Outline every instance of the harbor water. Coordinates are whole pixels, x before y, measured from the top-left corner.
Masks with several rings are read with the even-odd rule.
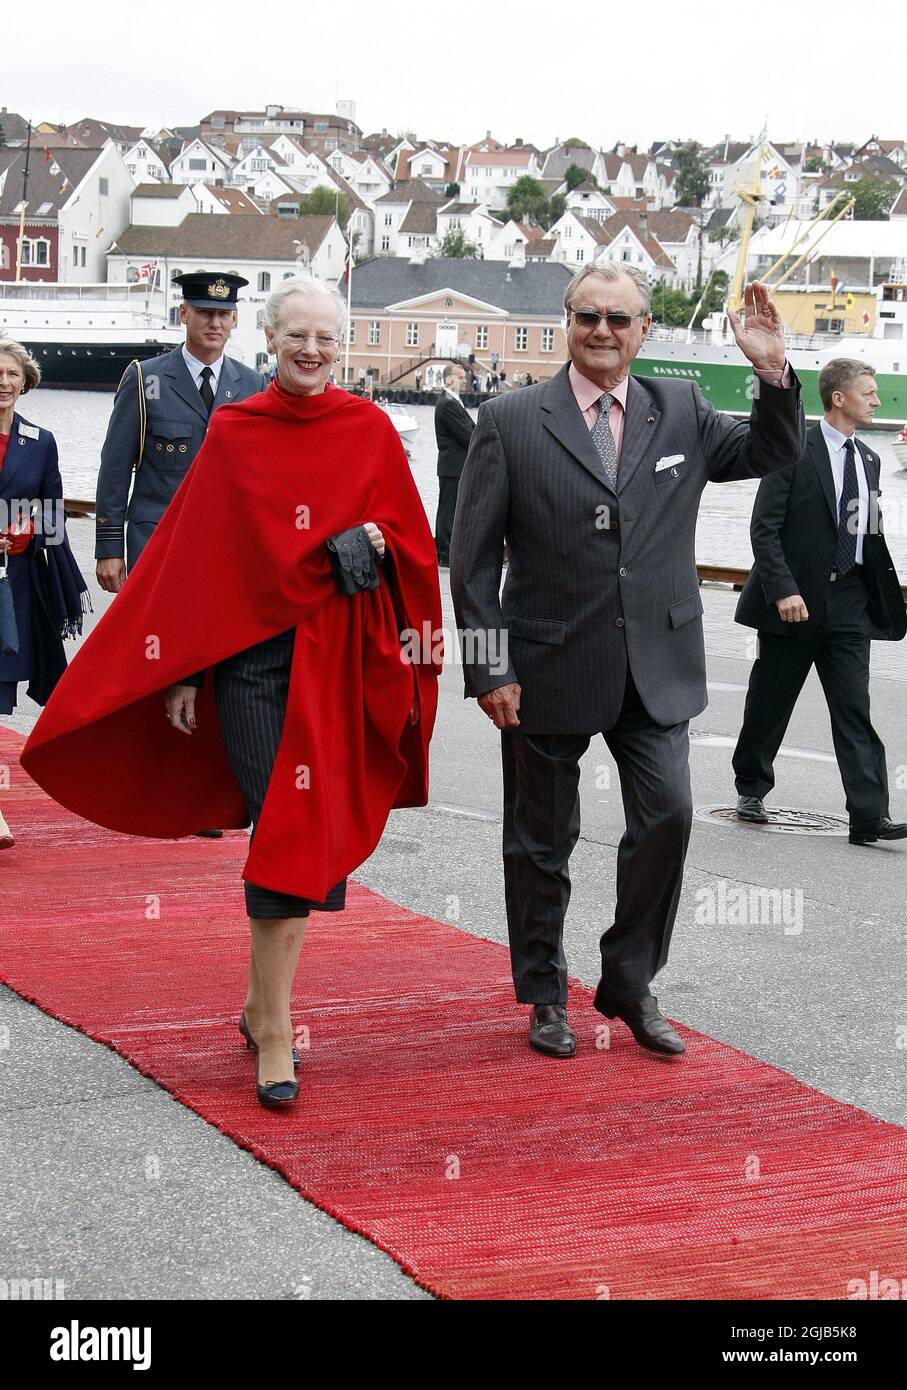
[[[113,403],[113,393],[101,391],[69,391],[42,387],[21,401],[21,414],[52,431],[57,439],[65,497],[94,499],[100,452]],[[752,562],[748,525],[758,482],[747,481],[707,486],[703,495],[697,531],[696,557],[700,563],[749,567]],[[902,582],[907,582],[907,471],[898,466],[892,448],[894,433],[874,432],[863,437],[881,455],[882,505],[889,548]],[[406,438],[413,474],[429,519],[433,522],[437,504],[438,482],[435,470],[437,461],[432,406],[406,406],[419,423],[418,432]]]

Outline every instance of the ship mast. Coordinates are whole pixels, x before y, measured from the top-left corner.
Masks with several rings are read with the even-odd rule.
[[[735,192],[743,205],[743,214],[738,255],[733,278],[729,293],[726,309],[739,314],[743,301],[743,290],[745,282],[749,248],[753,230],[756,209],[759,202],[765,200],[760,181],[762,161],[766,154],[765,144],[767,127],[764,127],[753,146],[754,160],[751,185],[738,186]]]

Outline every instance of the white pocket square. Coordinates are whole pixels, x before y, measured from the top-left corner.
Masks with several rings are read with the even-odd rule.
[[[656,462],[654,471],[658,472],[664,469],[675,466],[685,461],[685,456],[682,454],[665,456]]]

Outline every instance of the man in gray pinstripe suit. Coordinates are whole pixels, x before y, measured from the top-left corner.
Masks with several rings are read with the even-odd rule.
[[[627,826],[618,850],[616,919],[601,938],[602,976],[594,1003],[602,1014],[623,1019],[640,1045],[658,1053],[680,1054],[685,1044],[660,1012],[648,986],[667,958],[691,825],[688,721],[707,706],[705,656],[694,544],[699,498],[706,483],[758,476],[797,463],[805,435],[799,385],[787,363],[781,320],[763,285],[745,287],[745,321],[729,316],[738,345],[754,368],[753,407],[748,423],[715,412],[693,382],[628,375],[650,327],[648,280],[632,266],[602,262],[576,273],[565,292],[569,362],[552,380],[487,402],[481,407],[461,481],[451,549],[451,582],[458,625],[471,636],[464,644],[466,691],[502,731],[505,893],[516,998],[531,1005],[530,1045],[551,1056],[572,1056],[577,1044],[566,1015],[567,973],[561,935],[570,892],[568,860],[579,833],[579,762],[594,733],[602,733],[618,767]],[[506,669],[481,659],[484,632],[489,653],[507,651]],[[508,552],[507,579],[499,591],[504,541]]]

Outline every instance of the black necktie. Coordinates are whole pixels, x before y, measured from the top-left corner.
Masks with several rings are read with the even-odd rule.
[[[209,365],[202,368],[201,377],[201,383],[199,391],[202,401],[209,415],[212,409],[214,400],[214,392],[212,386],[213,371]]]
[[[838,517],[838,532],[835,568],[838,578],[852,569],[855,565],[858,534],[858,509],[851,504],[860,497],[856,471],[853,440],[847,439],[844,445],[845,459],[842,490],[840,499]]]

